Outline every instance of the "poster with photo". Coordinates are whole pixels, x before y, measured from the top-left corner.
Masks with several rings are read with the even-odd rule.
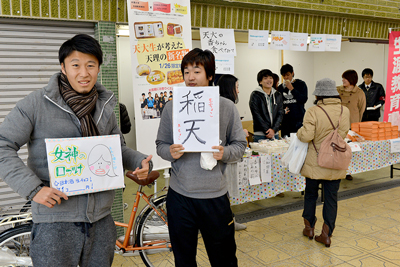
[[[309,51],[314,52],[321,52],[325,51],[326,34],[311,34],[310,36]]]
[[[272,31],[271,34],[271,41],[270,48],[274,50],[288,50],[290,47],[290,32],[288,31]]]
[[[156,153],[155,141],[160,118],[166,104],[172,100],[174,86],[185,85],[181,71],[181,60],[192,48],[190,9],[190,0],[162,1],[147,1],[127,0],[130,37],[132,70],[133,92],[135,107],[135,121],[137,150],[143,153],[153,155],[154,170],[170,167],[169,163],[161,159]]]
[[[124,172],[122,162],[121,144],[119,135],[110,135],[108,136],[84,137],[76,138],[54,139],[45,139],[46,148],[50,179],[50,186],[63,192],[69,196],[96,192],[115,189],[124,187]]]

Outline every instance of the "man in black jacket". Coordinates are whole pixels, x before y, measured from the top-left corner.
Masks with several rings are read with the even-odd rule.
[[[278,86],[278,90],[283,96],[283,108],[285,112],[282,123],[281,128],[281,136],[290,136],[290,133],[296,133],[299,128],[301,128],[303,122],[303,118],[305,113],[305,104],[308,99],[308,90],[307,86],[305,82],[299,79],[294,79],[294,72],[293,68],[290,64],[286,64],[281,67],[280,72],[284,80],[284,82]]]
[[[358,86],[364,91],[366,98],[366,109],[363,114],[362,121],[379,121],[380,115],[380,107],[384,105],[385,101],[385,91],[382,85],[378,83],[376,83],[372,80],[373,76],[373,69],[367,68],[362,71],[362,75],[364,82]]]
[[[283,100],[281,94],[273,88],[273,73],[267,69],[262,69],[257,76],[257,80],[260,87],[254,90],[251,94],[249,104],[253,119],[254,138],[253,138],[254,142],[258,142],[258,140],[278,138],[278,132],[284,114],[283,107]]]

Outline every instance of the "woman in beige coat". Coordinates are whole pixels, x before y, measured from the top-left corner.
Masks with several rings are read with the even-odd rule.
[[[321,108],[314,106],[307,110],[304,117],[303,126],[298,130],[297,135],[298,139],[303,142],[309,143],[308,150],[304,165],[301,170],[301,175],[306,177],[306,184],[303,215],[305,226],[303,234],[313,240],[314,235],[314,229],[317,219],[315,216],[319,184],[322,184],[324,191],[323,218],[324,222],[321,235],[315,236],[315,240],[324,244],[329,247],[331,243],[330,238],[335,227],[335,223],[337,214],[337,194],[339,189],[340,181],[346,177],[346,170],[337,170],[320,167],[317,162],[317,153],[311,141],[313,141],[318,151],[321,144],[330,133],[334,130],[327,116]],[[341,137],[345,138],[350,127],[350,113],[348,108],[344,107],[342,112],[341,100],[334,81],[330,79],[326,78],[321,80],[317,81],[315,90],[313,94],[317,100],[317,105],[321,106],[329,115],[334,125],[338,125],[340,114],[341,118],[338,132]]]
[[[350,123],[354,123],[362,121],[363,114],[366,108],[366,99],[365,94],[362,89],[357,86],[358,78],[358,73],[354,70],[346,70],[342,75],[342,81],[343,85],[337,87],[340,96],[342,101],[342,105],[346,107],[350,110]],[[353,180],[353,177],[350,175],[346,175],[346,180]]]

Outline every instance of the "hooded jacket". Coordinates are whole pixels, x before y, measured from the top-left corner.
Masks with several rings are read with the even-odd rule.
[[[249,104],[253,119],[253,127],[254,133],[261,132],[265,134],[267,130],[271,128],[277,133],[281,124],[283,117],[284,113],[283,106],[283,99],[281,93],[272,88],[271,92],[272,98],[272,112],[271,110],[272,117],[271,121],[270,113],[268,109],[267,101],[266,97],[267,95],[260,86],[252,92],[250,97]]]
[[[56,73],[51,77],[47,86],[30,94],[16,104],[0,126],[0,177],[16,192],[26,199],[41,183],[49,186],[49,174],[46,151],[45,138],[67,138],[82,137],[79,119],[65,102],[60,93],[58,83],[60,73]],[[62,199],[60,205],[56,204],[52,209],[32,201],[33,222],[38,223],[67,222],[95,222],[110,214],[115,192],[111,190],[74,196],[69,196],[67,200]],[[119,134],[121,138],[121,145],[124,169],[134,170],[138,167],[141,168],[141,163],[146,156],[127,147],[118,126],[114,110],[117,101],[113,93],[99,83],[95,83],[99,96],[92,115],[101,135],[108,135]],[[18,151],[26,143],[28,147],[27,167],[17,155]]]
[[[317,162],[317,153],[311,141],[313,140],[318,151],[319,151],[321,144],[330,133],[334,130],[328,118],[322,109],[316,106],[313,106],[306,111],[303,122],[303,126],[298,130],[297,135],[298,139],[303,142],[309,143],[307,154],[304,164],[301,170],[301,175],[311,179],[332,180],[342,179],[346,177],[346,170],[337,170],[320,167]],[[335,127],[338,123],[341,111],[341,99],[328,98],[323,100],[318,101],[318,103],[329,115]],[[345,139],[350,127],[350,113],[347,107],[343,107],[343,111],[338,132],[341,137]]]

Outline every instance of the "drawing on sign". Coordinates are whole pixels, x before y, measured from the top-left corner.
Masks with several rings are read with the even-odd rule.
[[[115,158],[112,154],[111,150],[107,146],[99,144],[92,148],[92,149],[89,154],[88,161],[89,168],[92,173],[98,176],[106,176],[113,177],[117,176],[114,171],[115,167],[114,168],[115,162]]]

